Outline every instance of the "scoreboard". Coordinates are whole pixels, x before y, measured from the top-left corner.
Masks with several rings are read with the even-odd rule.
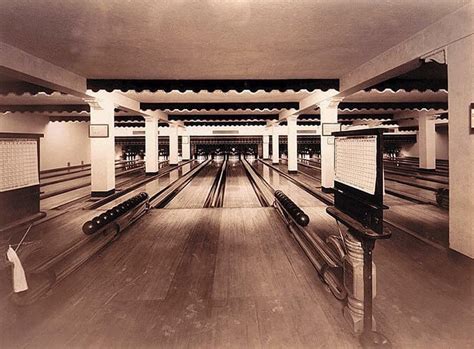
[[[0,231],[4,230],[10,225],[23,220],[27,220],[32,217],[39,214],[40,206],[39,159],[39,140],[42,135],[32,134],[0,133]]]
[[[369,136],[335,137],[335,180],[339,182],[360,190],[371,195],[375,194],[377,175],[377,135],[367,135]]]
[[[3,192],[15,189],[27,187],[39,184],[38,151],[38,142],[36,139],[14,138],[0,138],[0,192]]]

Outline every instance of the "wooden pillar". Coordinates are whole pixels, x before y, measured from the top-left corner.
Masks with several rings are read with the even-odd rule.
[[[279,132],[279,128],[278,124],[274,124],[272,127],[272,163],[274,164],[278,164],[279,162],[279,135],[278,130]]]
[[[288,147],[288,173],[296,173],[298,168],[297,167],[297,159],[298,155],[297,150],[297,116],[291,116],[287,118]]]
[[[146,174],[154,174],[158,173],[159,168],[159,164],[158,127],[158,119],[154,117],[145,117],[145,153],[146,157],[145,164],[145,168]]]
[[[183,135],[182,138],[182,158],[183,160],[187,160],[191,159],[191,151],[190,136],[188,135]]]
[[[474,100],[474,70],[472,62],[474,61],[474,38],[472,34],[447,46],[448,75],[449,145],[449,240],[451,248],[470,257],[474,258],[474,157],[474,126],[470,110],[471,104]]]
[[[169,164],[172,165],[177,165],[179,161],[178,158],[178,131],[179,127],[176,125],[170,125],[169,146]]]
[[[269,135],[263,135],[263,159],[269,159]]]
[[[418,137],[419,153],[419,166],[421,169],[434,170],[436,167],[436,141],[435,120],[435,116],[424,115],[419,117],[418,121],[419,127]]]
[[[338,104],[340,103],[340,99],[330,99],[332,100],[327,100],[319,104],[321,120],[321,186],[323,191],[332,191],[334,187],[334,178],[335,174],[334,169],[334,137],[329,135],[324,135],[322,130],[331,128],[333,127],[324,127],[324,124],[338,124]]]
[[[114,103],[107,100],[87,100],[90,106],[90,122],[91,168],[91,195],[100,197],[112,194],[115,190],[115,148],[114,125]]]

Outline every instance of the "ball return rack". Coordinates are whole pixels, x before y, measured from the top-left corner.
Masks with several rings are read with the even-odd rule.
[[[20,265],[14,266],[12,274],[14,290],[10,298],[17,305],[28,305],[35,302],[48,292],[51,288],[76,270],[107,245],[118,239],[122,232],[148,212],[149,208],[149,197],[147,193],[142,192],[104,212],[84,223],[82,230],[85,236],[61,254],[37,263],[32,268],[27,261],[24,268]],[[15,283],[21,279],[26,286],[21,292],[16,292]]]

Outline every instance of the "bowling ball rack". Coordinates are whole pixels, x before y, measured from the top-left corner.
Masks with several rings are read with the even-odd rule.
[[[275,199],[274,206],[286,223],[290,231],[306,255],[317,271],[321,279],[338,300],[343,301],[346,299],[347,295],[343,282],[343,266],[344,250],[341,244],[338,236],[330,236],[326,242],[316,233],[312,231],[308,228],[310,221],[309,217],[285,194],[282,191],[278,190],[274,192]]]
[[[127,200],[126,200],[83,224],[82,230],[86,236],[60,255],[48,260],[37,266],[32,270],[28,270],[28,264],[25,265],[26,278],[29,286],[28,290],[18,293],[12,293],[11,298],[12,302],[18,305],[28,305],[33,303],[42,297],[59,282],[74,272],[106,246],[110,243],[118,239],[122,232],[148,212],[149,208],[149,198],[148,194],[143,192]]]

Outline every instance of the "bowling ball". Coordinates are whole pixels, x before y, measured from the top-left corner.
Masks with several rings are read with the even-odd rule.
[[[296,218],[297,215],[300,211],[301,210],[297,207],[290,207],[288,210],[288,212],[293,216],[291,217]]]
[[[87,235],[90,235],[96,232],[97,228],[97,226],[91,221],[86,221],[82,227],[82,231]]]
[[[99,229],[103,224],[102,219],[97,216],[93,218],[92,221]]]
[[[121,215],[121,211],[119,207],[120,206],[116,206],[111,210],[113,210],[115,217],[116,218],[120,216]]]
[[[308,225],[310,221],[308,216],[303,212],[300,212],[302,213],[298,215],[296,219],[297,223],[302,226],[306,226]]]
[[[110,220],[112,220],[116,218],[116,215],[113,209],[110,209],[105,212],[108,216]]]
[[[105,225],[110,222],[109,217],[106,213],[103,213],[99,215],[99,219],[101,220],[103,226],[104,225]]]

